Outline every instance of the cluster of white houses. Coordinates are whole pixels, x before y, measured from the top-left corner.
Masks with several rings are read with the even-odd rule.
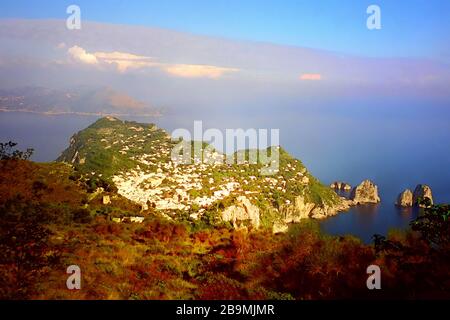
[[[305,169],[299,170],[293,165],[289,164],[276,170],[273,175],[265,177],[255,173],[249,176],[242,174],[247,171],[250,164],[247,160],[236,168],[224,163],[224,155],[214,150],[206,148],[204,152],[209,154],[202,156],[215,160],[205,163],[194,157],[192,164],[179,163],[173,156],[173,143],[167,134],[160,139],[152,140],[150,144],[146,139],[152,136],[157,128],[153,127],[147,130],[139,126],[128,128],[134,133],[126,138],[123,134],[113,135],[117,138],[112,141],[105,139],[100,140],[109,148],[113,145],[120,146],[120,153],[124,155],[128,154],[131,160],[136,160],[139,164],[134,169],[118,173],[113,178],[119,194],[141,205],[144,211],[151,206],[157,210],[189,210],[195,205],[200,209],[193,215],[197,216],[214,203],[230,196],[246,196],[252,199],[252,195],[264,191],[270,195],[275,189],[279,192],[286,193],[288,182],[299,182],[306,185],[309,181]],[[212,172],[218,172],[223,170],[231,174],[215,182]],[[288,179],[283,177],[282,171],[294,173],[293,177]],[[137,157],[136,150],[140,153]]]

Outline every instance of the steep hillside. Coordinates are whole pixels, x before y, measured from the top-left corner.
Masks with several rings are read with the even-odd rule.
[[[228,221],[236,227],[272,227],[276,224],[276,230],[284,231],[286,223],[297,222],[303,218],[323,218],[348,208],[348,203],[310,174],[301,161],[293,158],[284,150],[278,147],[279,155],[279,170],[272,175],[264,176],[261,171],[265,165],[259,161],[255,164],[245,161],[241,164],[227,164],[224,155],[211,148],[205,148],[204,152],[212,155],[215,160],[210,162],[194,161],[190,164],[184,164],[171,160],[171,153],[177,142],[172,141],[169,134],[155,125],[124,121],[111,117],[106,117],[99,120],[84,130],[80,131],[71,138],[70,145],[57,160],[72,163],[78,172],[99,184],[113,184],[121,195],[141,205],[144,211],[151,208],[167,217],[194,220],[201,218],[211,221]],[[247,155],[247,160],[249,151],[238,151]]]
[[[412,226],[426,237],[414,232],[392,232],[388,239],[377,234],[374,246],[367,246],[351,236],[332,237],[321,233],[317,222],[307,218],[289,227],[287,233],[274,236],[265,227],[252,233],[233,229],[225,225],[212,226],[197,220],[192,222],[169,220],[150,211],[139,213],[139,206],[112,191],[91,188],[88,182],[92,178],[63,163],[37,163],[16,159],[0,160],[0,299],[125,299],[218,299],[222,300],[233,299],[355,299],[412,299],[449,298],[448,255],[449,206],[429,208],[427,215],[419,217]],[[383,271],[383,290],[367,290],[367,265],[379,265]],[[67,290],[67,266],[77,265],[82,271],[82,290]],[[125,219],[118,223],[118,217],[125,215],[146,215],[140,220]],[[317,194],[312,176],[307,188],[312,194]],[[284,154],[281,158],[292,165],[293,159]],[[253,204],[243,201],[245,207],[252,208]],[[230,212],[231,205],[223,211]]]
[[[126,198],[121,196],[110,190],[98,189],[93,190],[89,185],[89,180],[81,177],[71,166],[64,163],[37,163],[21,160],[10,160],[8,161],[0,161],[0,199],[0,205],[4,205],[9,201],[15,201],[26,204],[31,204],[36,203],[48,205],[54,209],[64,212],[75,211],[84,215],[86,219],[91,219],[100,216],[110,219],[115,217],[132,216],[139,214],[140,206]],[[108,197],[110,204],[106,207],[103,202],[103,197]],[[62,215],[58,218],[65,219]]]

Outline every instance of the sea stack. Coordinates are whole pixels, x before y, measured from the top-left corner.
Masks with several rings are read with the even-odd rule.
[[[419,204],[419,200],[424,198],[428,198],[431,202],[432,205],[433,203],[433,199],[432,192],[431,188],[427,185],[424,185],[421,184],[417,185],[414,191],[413,198],[413,204],[422,207],[424,207],[424,205]]]
[[[374,203],[378,203],[380,202],[380,198],[378,194],[378,188],[373,182],[369,180],[364,180],[361,184],[354,188],[353,189],[351,193],[350,198],[355,204]]]
[[[411,190],[409,189],[405,189],[398,197],[396,203],[397,206],[406,207],[412,207],[413,205],[413,194]]]

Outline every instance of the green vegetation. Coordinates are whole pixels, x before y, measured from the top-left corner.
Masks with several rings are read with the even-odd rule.
[[[0,160],[4,160],[19,159],[26,160],[30,158],[33,152],[33,149],[28,149],[25,151],[21,151],[14,148],[18,145],[17,144],[10,141],[5,143],[0,143]]]
[[[431,246],[443,249],[450,248],[450,205],[431,205],[430,199],[426,198],[419,202],[428,209],[411,224],[412,229],[421,233]]]
[[[90,126],[74,135],[71,140],[71,145],[58,157],[57,161],[62,161],[74,164],[77,170],[83,174],[94,175],[101,175],[105,181],[110,181],[111,177],[121,171],[135,168],[139,164],[134,157],[134,156],[146,153],[153,153],[155,146],[158,142],[167,142],[167,135],[163,130],[159,129],[153,124],[145,124],[129,121],[123,121],[113,118],[106,117],[100,119]],[[131,145],[131,148],[124,148]]]
[[[449,298],[450,294],[448,275],[450,247],[448,241],[450,227],[448,206],[434,206],[424,209],[422,214],[412,225],[413,230],[392,232],[387,238],[376,236],[374,245],[365,245],[353,237],[335,237],[322,234],[316,221],[310,219],[291,226],[287,234],[275,235],[264,229],[252,232],[236,231],[228,224],[217,224],[212,211],[196,222],[190,220],[186,214],[184,221],[169,220],[154,212],[146,212],[144,223],[115,223],[110,219],[116,216],[138,215],[141,208],[111,191],[92,196],[84,182],[75,178],[77,174],[72,167],[61,163],[37,164],[22,160],[2,160],[0,164],[0,265],[1,271],[0,298],[5,299],[266,299],[411,298]],[[382,270],[383,290],[370,291],[366,289],[367,265],[378,264]],[[73,264],[79,265],[82,271],[83,290],[66,290],[66,267]],[[111,196],[111,204],[102,205],[101,194]]]
[[[113,178],[119,176],[126,180],[133,179],[140,175],[149,174],[160,174],[162,178],[154,178],[161,195],[154,201],[172,197],[176,189],[183,189],[183,184],[191,183],[191,186],[184,190],[190,199],[213,198],[216,193],[220,194],[228,183],[235,185],[216,199],[214,204],[205,209],[209,218],[204,220],[215,221],[222,211],[240,195],[244,195],[262,211],[263,227],[269,228],[280,218],[275,211],[294,202],[296,197],[302,195],[306,200],[320,206],[333,206],[342,201],[335,192],[322,184],[308,172],[302,162],[292,157],[281,147],[268,147],[263,154],[257,150],[242,150],[228,156],[234,159],[240,158],[241,163],[228,164],[227,157],[219,153],[206,143],[194,142],[185,142],[185,147],[191,151],[191,160],[195,160],[195,149],[202,149],[202,157],[213,154],[220,159],[220,164],[211,163],[175,164],[170,157],[174,146],[180,141],[172,141],[168,133],[152,124],[145,124],[120,120],[115,118],[108,117],[100,119],[72,137],[70,145],[57,160],[73,164],[78,180],[85,183],[90,193],[100,187],[110,192],[118,192],[116,186],[113,182]],[[266,176],[261,174],[262,169],[269,167],[262,157],[270,157],[275,151],[279,151],[279,168],[273,175]],[[142,179],[136,187],[144,191],[135,199],[142,199],[145,192],[149,193],[155,188],[150,179]],[[165,212],[175,218],[184,219],[185,212],[170,209]],[[187,206],[196,211],[203,207],[191,200]],[[257,155],[256,162],[249,161],[251,152]]]
[[[195,198],[214,195],[222,184],[237,184],[240,188],[225,194],[206,208],[194,202],[185,210],[157,210],[153,204],[146,211],[138,204],[120,195],[112,179],[114,175],[141,171],[158,173],[164,199],[174,197],[172,190],[181,187],[171,177],[175,170],[173,166],[167,166],[172,143],[165,132],[153,126],[104,118],[77,134],[69,147],[59,159],[72,164],[61,162],[40,164],[27,161],[31,153],[14,150],[15,143],[0,144],[0,270],[0,299],[289,299],[386,298],[449,298],[450,210],[448,205],[432,206],[425,198],[423,211],[407,231],[392,230],[387,237],[374,235],[374,245],[365,245],[352,236],[334,237],[321,233],[317,222],[309,219],[290,226],[286,234],[273,235],[270,227],[281,219],[279,209],[301,195],[318,205],[332,205],[340,200],[330,188],[323,185],[308,172],[302,163],[280,148],[280,168],[274,176],[259,175],[263,162],[252,163],[190,166],[180,165],[177,172],[189,171],[189,175],[180,175],[181,179],[193,177],[194,187],[187,191],[190,197]],[[236,204],[236,196],[243,194],[259,207],[262,228],[251,232],[233,229],[231,222],[223,222],[220,216],[224,209]],[[82,271],[83,291],[66,290],[66,267],[73,264],[79,265]],[[383,276],[383,290],[368,291],[366,267],[373,264],[380,266]],[[153,189],[144,180],[137,187]],[[135,217],[143,217],[143,221],[132,222]],[[248,156],[248,150],[240,152]]]

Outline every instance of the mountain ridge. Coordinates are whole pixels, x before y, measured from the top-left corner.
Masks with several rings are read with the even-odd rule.
[[[163,111],[161,108],[156,108],[134,98],[126,93],[118,91],[110,87],[90,87],[84,86],[65,89],[53,89],[44,87],[32,86],[28,86],[6,90],[0,90],[0,111],[9,112],[24,112],[53,115],[71,114],[88,115],[97,115],[104,116],[108,115],[117,116],[128,116],[133,115],[157,117],[161,116]]]

